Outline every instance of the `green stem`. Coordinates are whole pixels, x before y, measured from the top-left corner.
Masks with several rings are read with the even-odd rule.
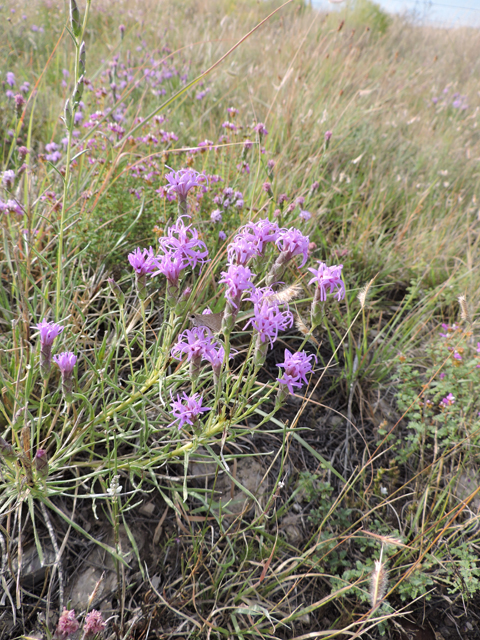
[[[43,383],[42,392],[39,409],[37,421],[37,432],[36,436],[37,450],[40,449],[40,435],[42,419],[43,410],[43,406],[47,388],[48,380],[44,380]]]
[[[124,309],[123,304],[120,308],[121,318],[124,335],[126,345],[129,359],[132,379],[132,385],[133,383],[134,375],[133,364],[130,346],[129,344],[127,331],[126,327]]]

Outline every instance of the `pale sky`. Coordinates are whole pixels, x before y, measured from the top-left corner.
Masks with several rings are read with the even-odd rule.
[[[388,12],[395,13],[413,13],[419,21],[429,23],[439,24],[445,26],[471,26],[480,27],[480,0],[375,0],[375,2]],[[338,4],[331,3],[327,0],[313,0],[313,5],[328,11],[332,11],[344,7],[348,4],[349,0],[345,0]]]

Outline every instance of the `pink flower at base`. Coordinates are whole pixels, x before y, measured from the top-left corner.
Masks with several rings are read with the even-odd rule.
[[[57,626],[56,633],[57,637],[63,640],[67,638],[76,632],[79,628],[79,624],[75,616],[75,611],[64,608],[63,612],[60,616]]]
[[[85,639],[91,637],[101,633],[106,627],[106,623],[103,619],[101,612],[96,610],[92,610],[86,615],[83,631]]]

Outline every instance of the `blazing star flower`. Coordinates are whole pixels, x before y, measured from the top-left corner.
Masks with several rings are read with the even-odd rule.
[[[23,215],[23,210],[19,203],[15,200],[13,199],[9,199],[5,204],[4,208],[6,212],[10,213],[14,213],[17,215]]]
[[[190,225],[185,225],[181,215],[175,224],[168,228],[167,235],[159,239],[159,245],[164,254],[172,253],[178,256],[187,264],[194,268],[198,263],[202,264],[208,260],[208,250],[205,244],[199,237],[198,231]],[[194,251],[199,248],[205,251]]]
[[[318,269],[316,269],[311,267],[307,269],[316,276],[310,280],[309,284],[316,282],[318,286],[315,296],[321,301],[326,301],[327,297],[327,289],[330,289],[329,293],[333,293],[336,288],[338,290],[335,296],[340,302],[345,296],[345,287],[341,277],[341,272],[344,265],[334,265],[329,267],[324,263],[318,260],[319,264]]]
[[[294,387],[300,388],[303,383],[307,384],[306,376],[312,369],[312,363],[309,361],[313,358],[316,363],[317,359],[314,354],[308,355],[304,352],[291,353],[288,349],[285,349],[285,361],[277,366],[284,368],[284,373],[282,377],[277,379],[281,385],[285,385],[290,393],[294,393]]]
[[[311,218],[311,214],[310,212],[305,210],[301,210],[299,214],[299,216],[302,220],[307,221]]]
[[[208,327],[200,326],[192,329],[188,329],[178,336],[178,340],[171,350],[171,354],[175,359],[180,360],[183,353],[187,356],[187,361],[199,360],[214,349],[218,345]]]
[[[304,266],[308,258],[309,237],[304,235],[296,228],[293,227],[287,230],[281,230],[276,241],[277,247],[283,256],[282,263],[284,264],[297,255],[302,255],[303,257],[300,267]]]
[[[6,82],[10,87],[14,87],[16,83],[16,81],[15,76],[13,72],[7,72],[6,75]]]
[[[325,141],[328,143],[332,136],[332,131],[329,131],[329,130],[325,132],[324,137]]]
[[[77,632],[79,628],[79,624],[75,616],[75,612],[73,609],[68,611],[65,607],[59,619],[56,632],[59,637],[63,640]]]
[[[62,391],[65,399],[68,404],[72,403],[73,397],[72,393],[73,389],[73,372],[77,357],[73,352],[63,352],[58,355],[53,356],[53,360],[58,366],[61,372],[62,380]]]
[[[152,272],[152,277],[160,273],[165,276],[173,288],[177,288],[181,271],[187,267],[188,263],[183,260],[182,256],[176,253],[166,253],[161,256],[157,256],[154,262],[155,267],[157,270]]]
[[[224,241],[226,238],[227,237],[225,232],[223,231],[219,231],[219,232],[218,236],[220,240]]]
[[[12,170],[6,170],[3,174],[2,179],[2,183],[5,188],[9,190],[13,188],[15,179],[15,172]]]
[[[257,289],[250,298],[254,303],[254,316],[245,325],[244,330],[250,323],[257,332],[260,342],[266,344],[268,340],[272,348],[278,336],[278,332],[292,326],[294,319],[293,315],[290,310],[281,311],[278,304],[268,299],[268,295],[271,290],[268,286],[265,290]],[[261,292],[267,293],[267,297],[261,294]]]
[[[179,430],[186,424],[194,425],[201,413],[211,410],[209,407],[202,407],[203,397],[196,393],[189,397],[184,391],[183,398],[178,394],[175,402],[172,397],[172,409],[171,413],[175,416],[175,420],[167,426],[171,426],[177,422]]]
[[[165,177],[169,185],[167,188],[167,193],[175,193],[178,197],[180,201],[186,201],[188,191],[192,188],[202,185],[206,180],[206,176],[192,169],[182,169],[175,171],[171,170]]]
[[[453,405],[455,402],[455,398],[452,393],[449,393],[446,397],[441,400],[440,405],[441,407],[445,407]]]
[[[266,218],[255,222],[250,222],[240,228],[239,232],[229,246],[227,251],[230,263],[245,264],[253,257],[261,255],[267,242],[275,242],[280,232],[277,222],[273,222]]]
[[[261,136],[265,136],[268,135],[268,132],[264,124],[262,123],[257,123],[259,124],[255,125],[254,130],[256,132]]]
[[[44,379],[48,378],[51,366],[51,350],[55,338],[63,331],[64,327],[56,323],[43,320],[32,328],[39,329],[40,341],[40,368],[41,374]]]
[[[219,209],[215,209],[211,214],[210,217],[213,223],[214,222],[221,222],[222,220],[222,214],[220,210]]]
[[[139,276],[142,276],[153,272],[155,267],[155,254],[152,247],[148,249],[142,249],[138,248],[133,252],[128,255],[128,259],[131,265]]]
[[[85,638],[96,635],[102,632],[106,628],[106,623],[103,619],[101,611],[96,610],[92,610],[86,615],[85,620],[83,631]]]
[[[241,292],[254,286],[251,280],[255,275],[251,271],[249,268],[242,265],[230,265],[227,271],[221,273],[222,278],[219,280],[219,284],[226,284],[226,289],[225,296],[230,303],[237,309],[240,302]]]
[[[480,342],[478,342],[477,345],[476,350],[477,354],[479,354],[480,356]]]

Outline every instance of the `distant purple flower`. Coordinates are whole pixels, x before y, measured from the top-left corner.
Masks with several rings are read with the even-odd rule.
[[[458,351],[454,351],[453,358],[459,361],[463,360],[462,359],[462,357]]]
[[[263,183],[262,188],[265,192],[271,196],[272,195],[272,187],[271,183],[267,181],[268,182]]]
[[[219,231],[219,232],[218,236],[220,240],[224,241],[226,238],[227,237],[225,232],[223,231]]]
[[[277,366],[284,368],[284,373],[282,377],[277,379],[280,384],[286,385],[290,393],[294,393],[294,387],[300,388],[303,383],[307,383],[306,375],[312,370],[312,363],[309,361],[313,358],[316,362],[317,360],[316,356],[312,354],[308,355],[304,352],[297,352],[292,354],[288,349],[285,349],[285,361]]]
[[[212,90],[208,87],[203,90],[196,93],[196,99],[200,101],[201,100]]]
[[[15,108],[17,115],[20,115],[23,108],[26,102],[24,98],[21,94],[17,94],[14,96]]]
[[[269,159],[267,163],[267,167],[269,170],[273,170],[273,167],[274,169],[276,163],[275,162],[273,159]]]
[[[268,132],[264,124],[262,123],[257,123],[259,124],[255,125],[254,130],[256,132],[261,136],[265,136],[268,135]]]
[[[213,348],[213,349],[204,352],[203,358],[209,362],[212,367],[214,375],[218,380],[225,357],[225,352],[223,346],[219,346],[218,349]],[[230,352],[230,358],[234,357],[233,356],[232,349]]]
[[[311,214],[310,212],[305,210],[301,210],[299,214],[299,216],[302,220],[307,221],[311,218]]]
[[[239,113],[238,109],[237,109],[233,107],[226,108],[228,113],[231,117],[235,117]]]
[[[220,210],[219,209],[215,209],[211,214],[210,217],[213,222],[221,222],[222,220],[222,214]]]
[[[287,262],[297,255],[302,255],[303,257],[300,267],[304,266],[308,258],[309,237],[302,234],[299,230],[292,226],[289,230],[281,230],[276,241],[276,245],[283,256],[283,263]]]
[[[2,179],[2,183],[5,188],[9,190],[13,189],[15,178],[15,172],[12,170],[6,170],[3,174]]]
[[[329,142],[332,136],[332,131],[327,130],[324,135],[324,138],[326,142]]]
[[[171,173],[165,175],[165,178],[169,184],[167,188],[167,193],[175,193],[178,197],[180,201],[186,201],[188,191],[192,188],[202,186],[206,181],[206,176],[192,169],[183,169],[183,168],[177,171],[171,171]]]
[[[105,629],[106,623],[103,619],[101,611],[96,610],[92,610],[86,615],[85,620],[83,631],[85,638],[99,634]]]
[[[438,97],[433,97],[432,100],[432,101],[435,106],[438,102]]]
[[[24,146],[21,146],[17,148],[17,152],[21,160],[24,160],[26,156],[29,152],[28,148]]]
[[[143,276],[154,271],[156,264],[155,260],[156,256],[152,247],[148,249],[142,249],[138,248],[133,252],[128,255],[128,260],[138,276]]]
[[[60,151],[58,149],[58,145],[54,142],[50,142],[52,143],[48,143],[45,147],[46,152],[47,150],[46,160],[51,161],[49,162],[55,163],[59,161],[61,159],[62,155]]]
[[[449,393],[446,397],[441,400],[440,405],[441,407],[445,407],[453,405],[455,402],[455,398],[452,393]]]
[[[480,342],[477,342],[476,352],[480,355]]]
[[[344,265],[334,265],[329,267],[324,263],[318,260],[319,264],[318,269],[311,267],[307,269],[316,276],[310,280],[309,284],[315,282],[317,285],[317,291],[314,295],[321,301],[326,301],[327,297],[327,291],[329,288],[329,293],[333,293],[337,289],[335,296],[340,302],[345,296],[345,287],[341,277],[341,272]]]
[[[11,87],[14,87],[16,83],[16,81],[15,76],[13,72],[7,72],[6,75],[6,80],[7,84]]]
[[[17,201],[13,199],[8,199],[3,208],[6,213],[13,213],[17,215],[23,215],[24,211],[20,205]]]
[[[63,640],[70,636],[78,631],[79,627],[79,623],[76,619],[74,610],[67,610],[64,606],[64,609],[59,619],[56,632],[59,637]]]
[[[119,27],[119,29],[122,39],[125,31],[125,26],[124,24],[120,24]]]
[[[225,296],[230,303],[236,308],[238,308],[242,292],[254,286],[251,281],[254,275],[249,268],[242,265],[229,265],[227,271],[221,273],[222,278],[219,280],[219,284],[226,284],[226,289]]]
[[[203,397],[196,393],[189,397],[184,391],[182,398],[178,393],[176,402],[172,399],[172,408],[171,413],[175,416],[175,420],[167,426],[171,426],[178,422],[178,429],[180,430],[185,424],[194,425],[201,413],[211,410],[209,407],[202,407]]]
[[[33,32],[37,32],[39,30],[37,25],[33,24],[31,25],[31,29]]]

